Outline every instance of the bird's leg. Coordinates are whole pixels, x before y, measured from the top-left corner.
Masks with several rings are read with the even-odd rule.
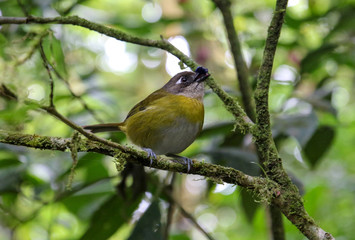
[[[177,160],[182,160],[184,162],[182,163],[179,161],[179,163],[184,164],[182,165],[187,165],[187,172],[189,172],[191,168],[192,164],[192,160],[189,158],[173,154],[166,154],[166,156],[175,158]]]
[[[157,157],[153,150],[149,148],[142,148],[143,151],[144,149],[145,153],[146,151],[150,160],[150,168],[153,162],[153,160],[156,160],[157,158]]]

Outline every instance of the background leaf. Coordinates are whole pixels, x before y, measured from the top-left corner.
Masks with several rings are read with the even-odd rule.
[[[64,79],[68,78],[67,77],[67,73],[65,61],[65,57],[63,51],[61,43],[55,36],[51,34],[51,35],[43,39],[43,48],[45,53],[48,60]]]
[[[318,119],[314,111],[308,114],[289,114],[276,117],[274,120],[272,131],[273,131],[273,136],[276,137],[281,134],[283,134],[287,136],[291,136],[296,138],[301,145],[304,145],[309,139],[312,135],[316,129],[318,124]]]
[[[153,201],[149,207],[142,216],[137,223],[133,231],[128,239],[129,240],[143,240],[147,239],[162,240],[163,238],[162,234],[161,215],[159,207],[158,201]]]
[[[241,189],[240,194],[241,200],[240,202],[245,215],[249,223],[252,223],[253,220],[256,212],[258,209],[260,205],[260,204],[256,202],[255,196],[253,196],[250,192],[245,189]]]
[[[305,154],[312,168],[313,168],[317,165],[324,155],[329,149],[334,139],[335,135],[335,131],[333,127],[322,125],[324,126],[320,126],[309,140],[305,146],[304,149]]]
[[[137,208],[141,198],[137,198],[133,201],[128,201],[117,195],[114,195],[101,205],[101,206],[93,215],[91,220],[90,225],[84,235],[79,239],[84,240],[89,240],[93,239],[102,240],[106,240],[116,232],[120,227],[131,219],[134,210]]]
[[[204,153],[209,155],[213,160],[214,163],[220,164],[226,166],[232,167],[245,173],[249,175],[256,176],[260,174],[260,168],[258,164],[258,159],[255,153],[237,149],[228,147],[230,148],[225,147],[204,152]]]

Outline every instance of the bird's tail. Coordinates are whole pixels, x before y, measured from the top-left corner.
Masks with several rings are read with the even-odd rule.
[[[90,125],[83,126],[84,129],[89,130],[93,133],[101,132],[118,131],[124,131],[124,127],[123,123],[108,123],[104,124],[100,124]]]

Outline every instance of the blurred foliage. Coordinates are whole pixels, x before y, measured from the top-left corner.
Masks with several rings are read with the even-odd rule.
[[[306,209],[319,225],[339,239],[353,239],[353,227],[355,223],[355,164],[353,160],[355,140],[355,27],[355,0],[291,0],[289,6],[275,60],[270,99],[274,137],[285,167],[304,194]],[[168,72],[179,72],[177,60],[160,50],[120,42],[79,27],[54,25],[2,25],[0,31],[0,84],[4,84],[18,96],[18,101],[0,97],[0,125],[2,129],[53,136],[70,137],[73,131],[59,121],[32,106],[24,104],[26,97],[48,104],[49,80],[38,50],[41,42],[52,67],[55,84],[55,105],[62,114],[81,125],[95,123],[99,120],[71,93],[80,97],[94,113],[106,122],[120,121],[134,104],[165,83],[170,77]],[[80,152],[71,191],[66,188],[72,161],[69,153],[41,151],[0,144],[0,239],[148,239],[161,239],[166,220],[168,201],[162,195],[155,181],[146,181],[145,173],[166,183],[166,172],[128,168],[118,174],[112,159],[96,154]],[[99,23],[103,23],[140,37],[158,39],[163,36],[192,57],[210,70],[215,78],[231,94],[239,98],[238,86],[220,14],[210,0],[121,1],[105,0],[100,1],[86,0],[6,0],[0,2],[0,13],[4,16],[18,16],[33,15],[40,16],[77,15]],[[268,239],[267,217],[263,207],[254,202],[254,196],[236,186],[213,184],[197,176],[177,175],[173,185],[174,196],[188,212],[192,213],[200,224],[217,239]],[[221,101],[206,88],[205,106],[206,110],[204,130],[200,137],[183,155],[233,167],[255,176],[261,172],[251,137],[233,130],[233,118],[223,107]],[[261,59],[267,29],[275,2],[270,0],[243,1],[235,0],[233,4],[233,14],[251,76],[255,79]],[[177,240],[206,238],[176,210],[171,227],[170,239]],[[298,230],[285,220],[287,239],[301,239]],[[122,133],[101,135],[125,144],[126,140]]]

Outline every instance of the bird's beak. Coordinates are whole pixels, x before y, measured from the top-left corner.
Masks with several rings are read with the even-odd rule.
[[[199,67],[198,67],[195,72],[194,81],[201,82],[207,79],[210,75],[207,68]]]

